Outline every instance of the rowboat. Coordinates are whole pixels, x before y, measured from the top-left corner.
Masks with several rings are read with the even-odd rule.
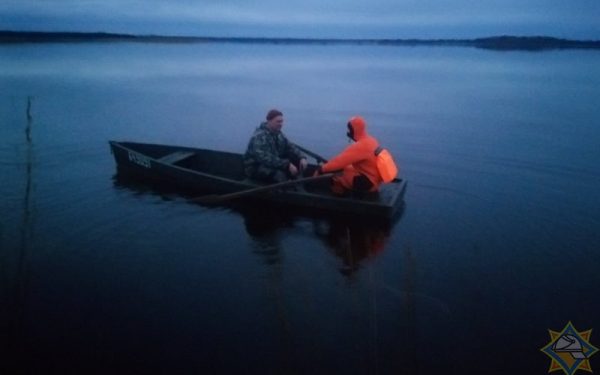
[[[260,187],[261,183],[248,179],[243,172],[243,156],[237,153],[178,146],[130,142],[109,141],[111,151],[115,158],[118,174],[149,182],[167,184],[176,187],[189,194],[201,195],[211,193],[227,194]],[[278,205],[283,205],[342,214],[351,214],[363,217],[393,218],[402,206],[404,194],[406,190],[406,180],[396,179],[390,183],[382,185],[379,192],[360,196],[351,195],[342,197],[333,195],[330,191],[330,181],[323,180],[307,182],[297,186],[266,191],[250,195],[243,199],[249,199],[272,202]],[[317,166],[310,163],[306,171],[309,175]]]

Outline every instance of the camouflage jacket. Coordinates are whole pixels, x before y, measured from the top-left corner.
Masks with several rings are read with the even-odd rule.
[[[300,159],[304,157],[300,151],[285,136],[282,132],[273,132],[268,129],[264,121],[254,132],[248,144],[247,150],[244,155],[244,166],[246,174],[251,176],[258,167],[260,166],[275,170],[286,170],[290,162],[297,163]]]

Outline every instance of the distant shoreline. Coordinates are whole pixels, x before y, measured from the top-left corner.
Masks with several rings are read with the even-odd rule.
[[[500,36],[470,39],[347,39],[325,38],[271,38],[249,37],[204,37],[182,36],[141,35],[109,33],[63,32],[35,32],[13,31],[0,31],[0,44],[53,43],[119,42],[158,43],[179,43],[183,44],[200,43],[280,44],[285,45],[370,45],[393,46],[443,46],[472,47],[493,50],[519,50],[534,51],[564,49],[600,49],[600,40],[587,41],[581,40],[572,40],[541,36],[530,37],[512,36]]]

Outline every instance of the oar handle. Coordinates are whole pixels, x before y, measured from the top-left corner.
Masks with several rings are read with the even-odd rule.
[[[327,161],[328,160],[319,155],[297,144],[294,145],[299,149],[299,150],[312,157],[318,162],[321,163],[326,163]]]

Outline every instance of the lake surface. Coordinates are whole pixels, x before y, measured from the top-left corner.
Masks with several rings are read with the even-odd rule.
[[[499,52],[471,48],[298,45],[81,43],[0,46],[0,325],[4,365],[25,373],[421,373],[546,373],[551,360],[539,350],[549,342],[548,329],[560,332],[570,320],[578,330],[600,329],[600,57],[599,51]],[[192,203],[184,196],[118,178],[108,139],[183,145],[242,152],[251,133],[272,106],[285,112],[284,132],[296,142],[328,158],[347,145],[345,125],[350,115],[361,114],[368,120],[370,132],[392,151],[409,183],[403,213],[393,223],[370,223],[355,217],[339,218],[299,215],[284,210],[249,207],[206,207]],[[589,360],[593,369],[600,370],[600,357]],[[590,343],[600,346],[600,337],[591,335]]]

